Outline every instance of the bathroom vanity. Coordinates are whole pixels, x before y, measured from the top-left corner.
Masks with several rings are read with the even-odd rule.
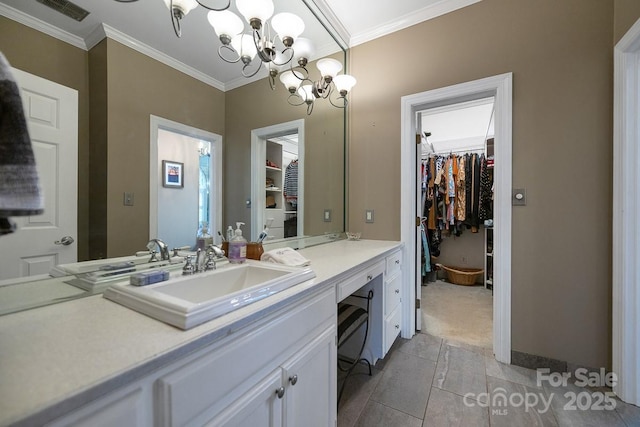
[[[299,250],[310,261],[316,277],[187,330],[182,330],[110,301],[98,295],[0,317],[0,425],[74,425],[109,426],[243,425],[334,426],[336,422],[337,368],[336,351],[336,303],[370,286],[376,291],[367,357],[373,361],[384,356],[400,332],[402,287],[402,246],[399,242],[341,240]]]

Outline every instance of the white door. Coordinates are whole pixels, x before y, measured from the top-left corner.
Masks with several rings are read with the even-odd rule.
[[[416,292],[415,297],[416,301],[415,304],[416,308],[415,327],[417,331],[422,330],[422,312],[421,303],[422,281],[422,267],[421,258],[422,238],[420,222],[423,215],[421,203],[421,176],[422,132],[421,120],[416,117],[416,161],[414,166],[416,175],[415,199],[416,201],[416,234],[415,239],[416,245],[415,249],[416,255],[416,265],[414,271],[415,276]]]
[[[54,265],[77,262],[77,244],[68,238],[77,239],[77,157],[78,135],[78,95],[76,90],[58,84],[14,68],[12,72],[19,85],[24,109],[35,157],[41,187],[44,197],[45,205],[44,214],[33,216],[11,218],[18,226],[17,232],[0,237],[0,280],[48,273]]]

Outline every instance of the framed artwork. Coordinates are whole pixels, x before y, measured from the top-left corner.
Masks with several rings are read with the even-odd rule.
[[[183,179],[184,174],[183,167],[183,163],[172,161],[167,160],[163,160],[162,163],[163,178],[162,182],[164,187],[173,188],[183,188],[184,184]]]

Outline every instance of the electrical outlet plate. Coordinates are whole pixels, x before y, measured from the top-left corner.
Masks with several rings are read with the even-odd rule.
[[[325,209],[323,214],[323,218],[324,222],[331,222],[331,209]]]
[[[365,219],[366,223],[373,223],[374,221],[374,211],[372,210],[366,210],[365,215]]]

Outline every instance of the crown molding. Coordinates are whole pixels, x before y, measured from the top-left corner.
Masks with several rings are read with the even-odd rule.
[[[226,90],[225,85],[218,80],[196,69],[185,64],[162,52],[135,39],[120,31],[105,24],[102,24],[103,29],[97,28],[91,35],[99,34],[102,29],[107,37],[158,61],[183,73],[215,88],[222,91]],[[95,41],[94,37],[91,42]]]
[[[351,36],[349,32],[325,0],[303,0],[307,7],[312,11],[325,27],[327,27],[342,49],[346,50],[350,47],[349,42]]]
[[[0,4],[0,15],[4,16],[10,19],[60,40],[78,48],[85,50],[88,50],[84,39],[62,30],[50,24],[26,14],[23,12],[4,4]]]
[[[482,0],[441,0],[426,7],[403,16],[395,20],[379,26],[372,30],[353,35],[349,41],[349,47],[353,47],[400,30],[454,11],[481,1]]]

